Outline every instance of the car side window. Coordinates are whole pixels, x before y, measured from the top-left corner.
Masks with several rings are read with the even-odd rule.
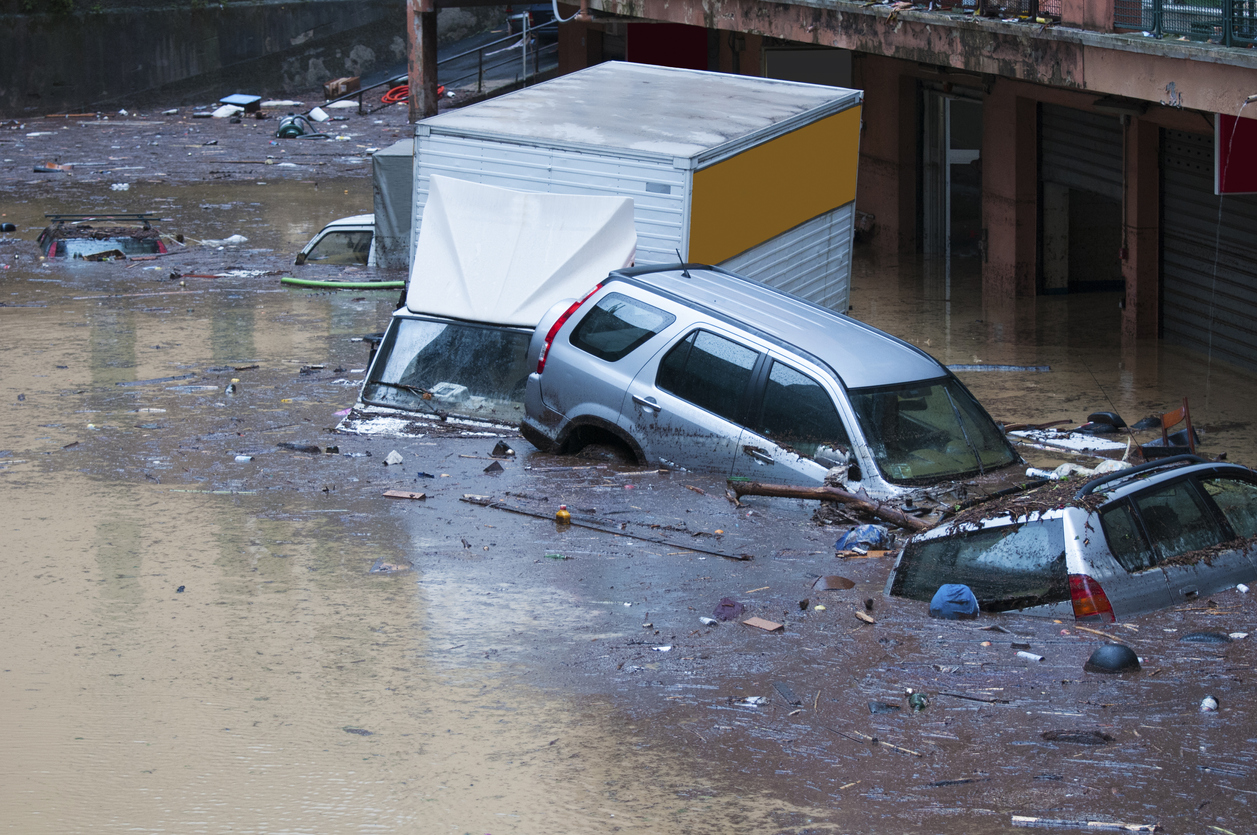
[[[814,379],[784,364],[774,361],[769,374],[758,419],[751,421],[751,429],[781,445],[787,446],[804,455],[813,455],[818,446],[841,447],[845,452],[850,446],[846,430],[828,392]]]
[[[1257,535],[1257,484],[1236,479],[1225,478],[1205,479],[1201,483],[1205,491],[1218,506],[1238,537],[1245,538]]]
[[[1192,482],[1185,480],[1172,483],[1133,498],[1159,563],[1183,554],[1220,543],[1224,540],[1222,529]]]
[[[367,265],[369,253],[373,233],[369,231],[343,231],[327,233],[308,254],[306,262],[317,262],[330,265]]]
[[[605,361],[612,362],[621,359],[674,322],[676,317],[666,312],[618,293],[609,293],[598,301],[572,332],[570,339],[571,344]]]
[[[1156,559],[1136,521],[1132,508],[1127,502],[1122,503],[1104,510],[1100,514],[1104,534],[1110,550],[1121,566],[1129,572],[1134,573],[1155,567]]]
[[[703,330],[695,330],[668,352],[660,363],[655,383],[658,387],[729,420],[738,421],[747,387],[759,354],[753,349]]]

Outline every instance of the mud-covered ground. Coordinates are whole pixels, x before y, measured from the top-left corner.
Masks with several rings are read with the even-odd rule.
[[[3,497],[0,696],[6,706],[6,755],[0,759],[0,824],[19,832],[609,832],[770,833],[1011,832],[1014,816],[1156,825],[1168,833],[1245,833],[1255,829],[1253,641],[1181,642],[1191,631],[1250,632],[1257,604],[1237,591],[1093,632],[1074,625],[1005,615],[962,624],[928,619],[925,605],[882,595],[891,558],[841,559],[807,502],[751,497],[734,506],[719,477],[541,455],[516,437],[499,474],[486,473],[497,438],[432,433],[396,440],[334,433],[367,361],[360,335],[382,329],[397,292],[283,290],[294,252],[326,219],[369,210],[369,163],[354,160],[405,131],[401,109],[342,123],[347,140],[270,146],[273,124],[137,115],[119,122],[0,129],[0,211],[19,231],[0,237],[0,493]],[[1111,327],[1113,296],[1043,301],[1029,338],[1008,339],[961,271],[949,302],[936,300],[930,265],[882,264],[861,253],[852,312],[929,348],[945,361],[1053,365],[1052,373],[964,376],[1000,420],[1036,422],[1110,407],[1134,416],[1189,393],[1209,451],[1251,461],[1251,378],[1161,345],[1123,354]],[[185,239],[250,238],[238,247],[190,246],[153,261],[91,264],[40,261],[33,245],[45,212],[156,211]],[[1142,672],[1115,677],[1083,672],[1084,661],[1106,638],[1127,641],[1143,659]],[[771,633],[736,623],[702,624],[725,596],[785,628]],[[558,527],[549,517],[561,502],[594,527]],[[75,163],[73,175],[32,173],[41,160]],[[823,574],[855,581],[846,591],[812,589]],[[479,495],[529,513],[467,503]],[[925,710],[910,708],[907,690],[927,694]],[[423,499],[385,499],[387,489],[425,494]],[[1040,664],[1017,657],[1016,643],[1045,658]],[[1209,694],[1221,709],[1199,712]]]

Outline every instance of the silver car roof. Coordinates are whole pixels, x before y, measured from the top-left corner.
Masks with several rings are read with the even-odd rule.
[[[1111,473],[1104,482],[1097,478],[1082,487],[1080,495],[1085,491],[1098,493],[1115,500],[1153,485],[1194,473],[1213,472],[1219,475],[1230,475],[1253,476],[1253,470],[1241,465],[1225,462],[1210,462],[1200,458],[1194,463],[1179,459],[1150,462],[1142,467],[1136,467]]]
[[[720,269],[698,266],[680,269],[639,268],[611,273],[610,278],[630,281],[691,304],[758,331],[805,352],[828,364],[848,388],[865,388],[931,380],[946,376],[948,370],[926,352],[864,323],[758,282]]]

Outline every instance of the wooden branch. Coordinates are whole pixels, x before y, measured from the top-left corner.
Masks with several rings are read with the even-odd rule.
[[[871,501],[839,488],[826,486],[818,487],[809,487],[736,481],[730,480],[728,484],[738,498],[744,495],[754,495],[826,501],[841,503],[855,507],[892,524],[918,532],[931,529],[934,525],[876,501]]]

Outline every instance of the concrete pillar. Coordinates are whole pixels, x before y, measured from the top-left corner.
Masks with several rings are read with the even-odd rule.
[[[1013,85],[998,80],[983,102],[982,203],[985,243],[984,260],[982,273],[984,300],[990,303],[1034,296],[1036,289],[1037,208],[1036,203],[1037,173],[1037,102],[1017,96]]]
[[[1159,324],[1159,240],[1160,198],[1159,151],[1160,131],[1158,126],[1144,119],[1133,118],[1125,128],[1125,175],[1122,262],[1122,274],[1125,281],[1125,307],[1122,320],[1123,341],[1157,337]]]
[[[438,106],[437,83],[437,13],[435,0],[410,0],[407,4],[409,111],[409,121],[413,123],[429,116],[436,115]]]
[[[857,53],[854,57],[853,71],[856,86],[865,92],[856,205],[857,209],[875,215],[876,229],[872,243],[879,254],[914,252],[916,248],[917,170],[917,80],[904,74],[902,62],[878,56]]]

